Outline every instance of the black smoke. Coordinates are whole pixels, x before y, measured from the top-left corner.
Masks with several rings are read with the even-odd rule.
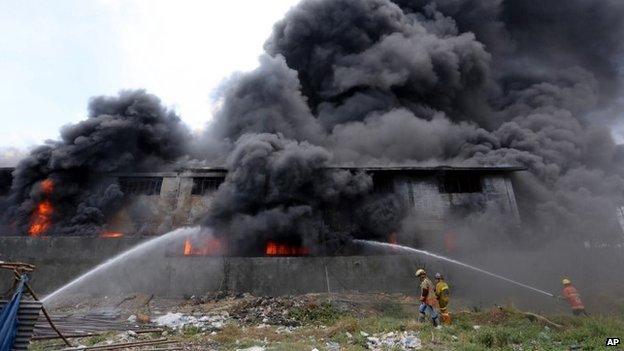
[[[49,141],[44,145],[35,149],[16,166],[12,187],[1,214],[5,223],[9,223],[16,233],[27,233],[31,218],[37,204],[47,196],[54,207],[52,218],[53,225],[47,235],[92,235],[101,232],[111,214],[121,206],[123,193],[116,182],[107,177],[109,173],[161,169],[187,153],[185,146],[190,135],[178,116],[163,106],[158,98],[139,90],[122,92],[116,97],[94,97],[89,104],[88,118],[82,122],[64,127],[61,131],[61,140]],[[54,189],[48,196],[41,191],[41,183],[50,179],[54,184]]]
[[[596,243],[622,241],[614,213],[621,204],[624,186],[620,152],[610,134],[610,125],[618,116],[605,115],[605,111],[613,112],[621,89],[624,25],[620,19],[624,12],[624,4],[616,1],[556,1],[544,4],[527,1],[458,1],[319,0],[302,2],[275,25],[258,69],[233,81],[223,97],[224,107],[214,123],[217,135],[235,149],[237,138],[249,139],[253,133],[280,133],[296,142],[309,142],[328,150],[332,164],[362,165],[419,164],[486,165],[519,165],[530,170],[516,179],[527,232],[538,241],[558,238]]]
[[[231,77],[220,97],[220,109],[202,137],[193,141],[175,115],[161,106],[155,97],[139,92],[126,92],[115,98],[94,99],[88,120],[65,129],[61,141],[52,142],[32,152],[17,168],[7,218],[17,218],[21,227],[39,199],[38,182],[51,177],[62,189],[53,200],[63,205],[57,218],[61,231],[76,233],[86,225],[100,228],[117,204],[120,193],[116,184],[106,184],[100,175],[109,172],[160,169],[175,161],[227,166],[230,173],[218,192],[205,222],[245,246],[271,238],[295,238],[305,244],[337,235],[382,238],[393,230],[414,232],[418,222],[395,198],[374,194],[369,176],[333,166],[436,165],[519,165],[529,169],[515,180],[527,236],[539,242],[563,237],[582,242],[599,243],[618,239],[615,207],[622,205],[624,154],[609,133],[622,111],[616,101],[622,92],[624,40],[624,3],[616,0],[579,0],[538,2],[519,0],[303,0],[275,25],[256,70]],[[350,218],[351,225],[334,228],[326,214],[337,207]],[[495,214],[487,213],[469,226],[482,228],[484,223],[501,223]]]

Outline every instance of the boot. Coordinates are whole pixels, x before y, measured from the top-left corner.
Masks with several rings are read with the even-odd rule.
[[[442,312],[440,316],[441,316],[441,321],[443,325],[451,325],[452,323],[452,319],[450,313],[446,312]]]
[[[426,315],[424,313],[420,313],[420,314],[418,318],[418,322],[420,323],[424,323],[426,319]]]
[[[432,318],[432,322],[434,327],[436,328],[440,328],[441,326],[439,321],[439,317],[434,317],[436,318]]]

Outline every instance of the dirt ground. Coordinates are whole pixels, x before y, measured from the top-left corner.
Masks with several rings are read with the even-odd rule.
[[[607,314],[578,317],[567,315],[531,315],[510,306],[494,306],[480,311],[456,300],[452,307],[453,323],[436,330],[429,322],[418,323],[418,301],[414,297],[394,294],[314,294],[278,297],[259,297],[246,294],[237,295],[215,294],[180,300],[154,298],[146,295],[139,294],[95,299],[78,296],[69,297],[51,311],[64,334],[90,334],[86,337],[74,337],[70,339],[73,346],[97,347],[101,350],[302,350],[435,350],[603,350],[606,338],[617,337],[624,339],[624,305]],[[58,339],[45,339],[32,342],[31,350],[58,350],[67,347]],[[146,342],[143,347],[125,348],[114,348],[113,344]],[[48,328],[37,328],[38,338],[52,337],[54,333]]]

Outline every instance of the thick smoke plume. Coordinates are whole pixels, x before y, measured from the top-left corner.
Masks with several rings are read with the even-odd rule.
[[[17,165],[11,190],[3,211],[4,222],[10,224],[17,233],[27,233],[33,212],[40,202],[48,196],[54,208],[51,217],[53,225],[48,234],[76,235],[97,234],[103,230],[107,219],[119,207],[122,194],[118,184],[106,179],[106,175],[115,172],[128,172],[161,168],[168,162],[172,162],[185,154],[185,144],[189,137],[188,131],[175,114],[162,106],[158,98],[141,91],[125,91],[114,97],[94,97],[89,104],[89,116],[85,121],[65,127],[61,132],[61,141],[51,141],[35,149]],[[45,181],[52,181],[54,191],[45,191]]]
[[[624,14],[624,4],[613,1],[558,1],[543,5],[525,1],[433,1],[342,0],[336,1],[304,1],[277,24],[265,46],[267,54],[261,58],[259,68],[234,80],[223,96],[224,105],[207,138],[225,140],[231,150],[238,150],[258,133],[279,133],[295,145],[305,141],[323,148],[331,155],[330,164],[357,165],[426,164],[477,165],[520,165],[529,169],[516,180],[528,237],[537,242],[558,239],[562,232],[568,239],[601,243],[621,240],[614,213],[621,203],[624,186],[620,150],[609,135],[609,122],[617,116],[606,116],[603,111],[613,111],[614,98],[621,93],[622,63],[624,26],[619,17]],[[486,213],[478,222],[500,223],[496,214]],[[227,193],[235,179],[230,177],[218,195],[235,198]],[[413,236],[413,219],[404,219],[403,227]],[[297,164],[289,169],[297,175]]]
[[[222,235],[231,235],[239,247],[252,246],[269,238],[283,238],[305,244],[348,237],[384,238],[395,230],[407,236],[417,233],[418,221],[395,196],[375,194],[370,176],[332,166],[391,165],[516,165],[528,168],[515,179],[525,228],[509,228],[509,237],[522,237],[527,246],[562,239],[601,244],[622,241],[615,217],[615,208],[621,205],[624,186],[623,152],[609,134],[619,111],[616,99],[621,96],[622,60],[624,52],[624,3],[616,0],[521,1],[483,0],[304,0],[275,25],[257,69],[232,77],[220,97],[221,108],[200,140],[191,140],[176,115],[162,107],[156,98],[141,92],[126,92],[115,98],[96,98],[91,104],[89,120],[64,129],[62,140],[40,147],[19,164],[5,215],[6,220],[17,218],[17,228],[23,227],[41,196],[38,185],[48,177],[58,185],[52,201],[62,206],[55,215],[58,233],[80,233],[85,227],[101,227],[121,194],[117,185],[103,183],[102,173],[164,168],[170,162],[193,159],[202,164],[225,164],[230,172],[218,191],[205,222]],[[489,211],[456,223],[463,231],[502,230],[500,215]],[[338,206],[349,220],[349,226],[335,227],[324,213]]]

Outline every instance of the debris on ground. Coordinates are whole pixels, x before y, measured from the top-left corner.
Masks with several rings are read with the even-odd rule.
[[[390,349],[411,350],[418,350],[422,349],[422,343],[417,334],[411,331],[407,331],[405,332],[390,332],[382,334],[376,334],[367,337],[367,345],[370,350],[383,350]]]
[[[200,317],[191,316],[180,313],[167,313],[167,314],[156,318],[154,321],[156,325],[168,327],[175,330],[180,330],[191,327],[196,328],[202,331],[214,331],[223,329],[229,317],[228,313],[224,312],[220,314],[205,315]]]
[[[578,344],[579,340],[573,339],[573,335],[588,335],[598,324],[606,334],[624,330],[624,320],[616,318],[602,319],[598,316],[582,319],[557,315],[547,315],[541,310],[537,318],[517,309],[497,306],[479,311],[462,307],[456,302],[453,324],[439,330],[426,323],[417,323],[419,298],[394,294],[310,294],[294,296],[267,297],[244,294],[229,295],[224,292],[182,299],[153,298],[144,295],[111,297],[103,299],[76,298],[74,303],[56,307],[53,313],[64,333],[70,336],[73,344],[103,349],[121,344],[131,345],[157,343],[151,347],[155,350],[173,349],[186,351],[223,350],[259,351],[278,350],[317,350],[324,351],[357,350],[488,349],[532,350],[554,345],[565,347]],[[36,329],[40,334],[33,344],[33,350],[44,351],[61,349],[63,345],[48,330]],[[591,344],[581,341],[581,347],[590,348]]]

